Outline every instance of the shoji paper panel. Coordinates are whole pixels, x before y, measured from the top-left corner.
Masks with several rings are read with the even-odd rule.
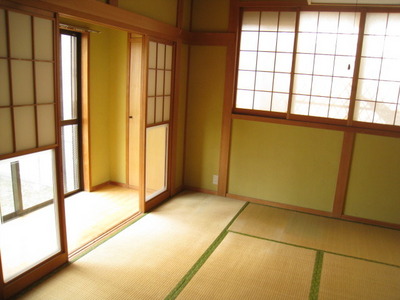
[[[8,68],[8,64],[7,60],[1,59],[0,60],[0,106],[6,106],[10,105],[10,94],[9,83]]]
[[[38,127],[38,137],[39,147],[42,146],[51,145],[56,143],[55,128],[54,129],[55,118],[54,105],[52,104],[50,105],[42,105],[37,107]]]
[[[32,52],[31,17],[27,15],[22,14],[9,11],[8,15],[9,17],[9,23],[10,45],[10,56],[14,58],[32,59]]]
[[[35,62],[36,84],[36,89],[37,103],[52,103],[55,101],[53,80],[54,76],[53,67],[53,63],[49,62]]]
[[[15,133],[16,143],[16,151],[20,151],[29,149],[36,148],[36,139],[35,112],[33,106],[27,106],[23,107],[18,107],[14,108]]]
[[[13,151],[13,143],[12,124],[11,113],[11,109],[7,108],[0,108],[0,141],[1,139],[0,148],[0,153],[9,153]]]
[[[0,57],[6,57],[7,55],[7,50],[6,31],[5,12],[5,11],[0,9]]]
[[[41,18],[33,17],[34,31],[34,42],[35,48],[34,46],[35,59],[46,60],[53,60],[53,24],[51,20]]]
[[[34,90],[33,67],[32,62],[26,61],[13,60],[11,63],[12,83],[13,99],[13,105],[30,105],[34,103]]]

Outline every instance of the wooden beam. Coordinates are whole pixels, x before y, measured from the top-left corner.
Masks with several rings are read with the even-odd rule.
[[[176,41],[181,35],[181,31],[176,27],[111,5],[94,0],[16,0],[8,1],[4,0],[4,2],[9,2],[46,10],[58,13],[63,17],[107,26],[122,30],[137,32]]]

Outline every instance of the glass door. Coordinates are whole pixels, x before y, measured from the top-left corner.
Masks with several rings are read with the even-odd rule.
[[[146,132],[145,155],[145,198],[147,203],[151,202],[155,205],[167,198],[169,195],[168,176],[170,144],[170,131],[171,127],[170,122],[171,117],[172,91],[173,65],[173,53],[174,49],[172,44],[156,41],[150,41],[148,51],[148,59],[146,115]],[[146,207],[150,207],[153,205],[147,204]]]
[[[0,8],[0,187],[0,221],[1,289],[3,293],[0,298],[7,298],[67,261],[63,225],[59,217],[63,210],[58,176],[60,168],[59,133],[57,125],[58,112],[57,73],[56,37],[57,29],[55,15],[43,11],[37,16],[27,12]]]

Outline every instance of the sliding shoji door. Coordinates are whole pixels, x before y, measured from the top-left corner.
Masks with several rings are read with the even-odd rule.
[[[145,195],[146,201],[156,203],[163,200],[169,196],[168,176],[170,145],[171,120],[172,90],[173,66],[173,56],[174,48],[172,44],[156,41],[150,41],[148,47],[148,68],[147,72],[148,76],[147,84],[146,115],[145,172]]]
[[[56,20],[51,13],[44,12],[40,15],[0,8],[0,151],[1,255],[1,271],[4,294],[9,295],[66,260],[62,253],[60,234],[58,201],[60,196],[57,174],[58,162],[57,96],[56,73]],[[35,267],[35,272],[29,271]]]

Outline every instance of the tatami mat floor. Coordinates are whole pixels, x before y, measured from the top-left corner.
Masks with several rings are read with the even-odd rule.
[[[400,299],[400,231],[325,218],[198,193],[185,192],[148,214],[81,258],[21,295],[20,299],[242,299]]]

